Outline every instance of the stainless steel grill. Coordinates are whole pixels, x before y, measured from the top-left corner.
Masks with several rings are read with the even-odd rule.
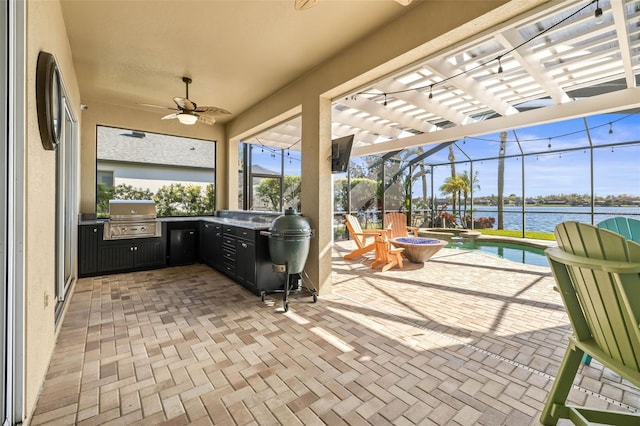
[[[156,216],[156,208],[154,200],[109,200],[109,207],[110,219],[104,225],[103,240],[113,240],[139,238],[162,237],[162,227]]]

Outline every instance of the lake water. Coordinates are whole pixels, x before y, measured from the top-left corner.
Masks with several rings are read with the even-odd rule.
[[[562,222],[571,220],[580,222],[591,223],[591,207],[577,207],[527,206],[525,209],[526,230],[552,233],[556,225]],[[632,217],[640,220],[640,207],[596,207],[594,211],[594,225],[611,217],[621,216]],[[522,214],[520,206],[506,206],[504,209],[504,229],[515,230],[522,230]],[[497,206],[477,206],[474,215],[475,218],[482,217],[492,217],[496,219],[493,229],[497,227]]]

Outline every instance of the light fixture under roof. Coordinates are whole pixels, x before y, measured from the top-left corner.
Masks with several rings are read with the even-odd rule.
[[[182,125],[183,124],[188,125],[192,125],[196,123],[198,119],[198,116],[188,113],[178,113],[176,117]]]
[[[604,20],[602,7],[601,9],[599,6],[599,1],[596,1],[596,7],[595,14],[596,24],[602,24]]]

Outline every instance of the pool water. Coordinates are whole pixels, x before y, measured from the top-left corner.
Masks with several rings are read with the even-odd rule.
[[[472,242],[465,241],[463,242],[451,242],[445,247],[450,248],[455,248],[469,250],[480,250],[481,252],[491,254],[508,260],[525,264],[540,266],[549,266],[548,261],[543,249],[524,245],[510,243],[478,241]]]

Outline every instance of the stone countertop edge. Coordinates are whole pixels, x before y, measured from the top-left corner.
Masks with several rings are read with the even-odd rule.
[[[225,224],[241,227],[254,230],[268,230],[272,222],[267,223],[263,222],[257,222],[249,220],[244,220],[238,219],[207,216],[191,216],[189,217],[162,217],[157,219],[161,222],[175,222],[198,221]],[[95,225],[104,223],[108,221],[108,219],[94,219],[90,220],[79,220],[78,225]]]

